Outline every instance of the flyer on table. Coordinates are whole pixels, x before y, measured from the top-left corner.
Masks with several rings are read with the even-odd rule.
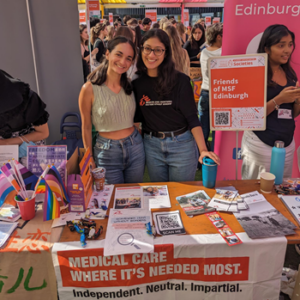
[[[48,165],[54,165],[58,171],[62,179],[66,185],[67,175],[66,169],[67,157],[67,145],[60,145],[58,146],[28,146],[27,167],[34,175],[39,176],[41,175]]]
[[[148,204],[150,209],[169,208],[171,207],[171,205],[167,186],[165,185],[163,186],[144,186],[142,187],[143,191],[143,201],[147,206],[147,202]]]
[[[104,256],[109,256],[130,253],[147,253],[152,252],[154,248],[153,243],[153,236],[148,235],[146,229],[145,224],[151,222],[151,212],[147,209],[131,210],[127,209],[127,210],[110,209],[109,219],[107,229],[105,241],[104,252]]]

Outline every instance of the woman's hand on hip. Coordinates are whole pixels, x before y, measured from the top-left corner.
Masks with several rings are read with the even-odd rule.
[[[218,155],[213,152],[209,151],[201,151],[199,159],[199,161],[202,165],[203,161],[204,156],[205,157],[208,157],[215,161],[219,166],[220,164],[220,159]]]

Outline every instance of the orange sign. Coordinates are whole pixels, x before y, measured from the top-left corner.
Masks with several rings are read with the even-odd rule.
[[[109,13],[109,21],[112,26],[113,24],[113,13]]]
[[[118,287],[144,284],[155,282],[173,280],[171,279],[183,280],[212,282],[219,281],[229,282],[234,281],[247,281],[249,274],[249,257],[212,257],[208,258],[196,257],[174,258],[174,247],[171,243],[163,245],[156,245],[153,253],[141,253],[112,256],[103,256],[103,249],[87,249],[57,252],[63,287],[81,287],[86,288],[109,287]]]
[[[184,11],[183,15],[184,19],[183,22],[185,26],[189,26],[189,10],[188,9],[184,9]]]
[[[211,25],[211,16],[206,16],[205,19],[205,23],[207,26]]]
[[[157,21],[157,11],[156,9],[152,9],[150,10],[145,10],[145,16],[146,18],[150,18],[152,22],[152,23],[156,23]]]
[[[220,18],[219,17],[215,17],[213,20],[213,24],[218,23],[220,22]]]
[[[80,10],[79,13],[79,23],[82,24],[86,24],[86,15],[85,10]]]
[[[89,1],[88,3],[89,11],[100,11],[100,8],[99,1]]]
[[[210,72],[210,114],[211,130],[265,130],[266,122],[266,93],[267,59],[266,53],[249,55],[229,56],[210,58],[208,63]]]

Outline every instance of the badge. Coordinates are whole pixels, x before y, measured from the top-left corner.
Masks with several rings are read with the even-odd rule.
[[[292,119],[292,110],[288,109],[278,109],[278,119]]]

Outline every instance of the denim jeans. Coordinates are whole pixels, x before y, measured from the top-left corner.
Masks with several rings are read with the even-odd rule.
[[[109,184],[134,183],[139,183],[143,182],[143,177],[145,165],[145,156],[143,140],[137,129],[129,136],[120,140],[113,140],[107,139],[98,135],[95,147],[94,148],[94,156],[95,162],[98,167],[103,167],[106,169],[105,182]]]
[[[202,125],[202,127],[204,138],[207,145],[208,138],[210,133],[210,123],[209,104],[209,92],[205,90],[202,90],[200,95],[200,99],[198,103],[199,118]],[[214,145],[215,130],[212,133],[212,140],[211,149],[209,150],[213,151]]]
[[[146,162],[151,182],[164,182],[173,181],[177,182],[184,181],[194,181],[199,156],[197,146],[192,134],[189,130],[184,133],[173,137],[169,137],[162,139],[151,136],[151,134],[144,134],[144,141],[146,157]]]

